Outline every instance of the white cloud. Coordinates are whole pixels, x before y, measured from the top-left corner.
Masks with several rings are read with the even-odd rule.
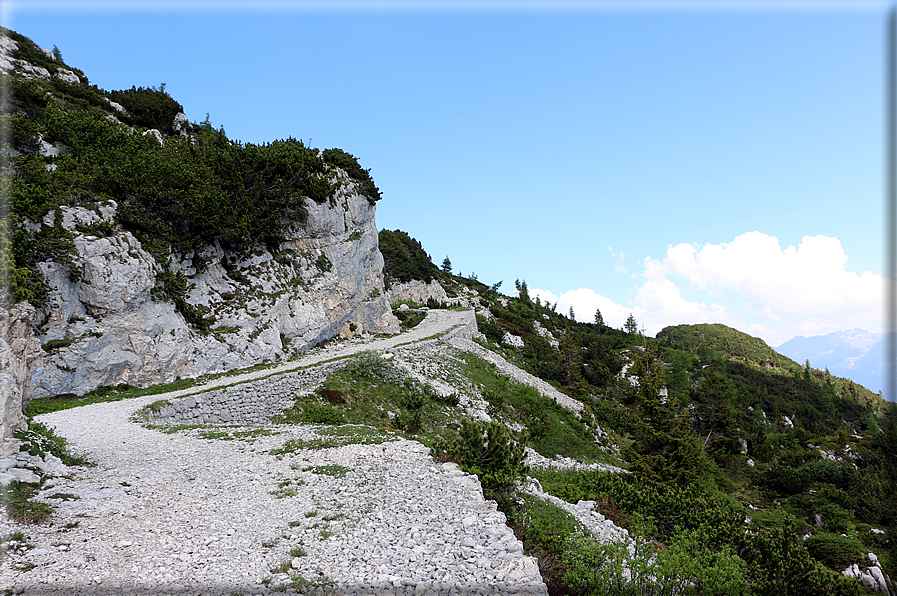
[[[847,257],[838,239],[821,235],[804,237],[798,247],[790,246],[782,250],[777,238],[755,231],[740,235],[730,243],[706,244],[701,247],[684,244],[669,247],[662,263],[646,259],[646,276],[650,280],[676,275],[696,289],[718,297],[730,291],[741,297],[744,314],[780,320],[792,319],[802,331],[828,332],[832,327],[847,328],[858,326],[875,331],[881,326],[882,276],[868,272],[860,274],[846,270]]]
[[[669,325],[701,323],[722,323],[760,337],[774,347],[797,335],[813,335],[857,327],[878,333],[882,327],[882,276],[867,271],[860,274],[847,270],[847,258],[839,239],[821,235],[804,237],[798,246],[782,248],[777,238],[755,231],[742,234],[729,243],[696,245],[686,244],[670,245],[662,259],[644,258],[642,275],[645,280],[628,305],[620,304],[590,289],[583,288],[566,292],[558,296],[546,290],[530,290],[531,294],[550,304],[558,303],[558,312],[565,313],[573,306],[578,321],[593,321],[595,308],[600,308],[606,323],[614,327],[621,327],[631,312],[650,336]],[[695,301],[684,298],[679,287],[688,289]]]
[[[569,291],[557,296],[548,290],[538,289],[530,289],[529,293],[532,298],[539,296],[543,303],[550,305],[557,303],[557,312],[567,314],[572,305],[577,321],[584,322],[593,322],[596,311],[599,308],[606,325],[613,327],[621,328],[631,312],[637,319],[642,312],[637,308],[632,308],[617,304],[610,299],[590,289],[583,288]]]

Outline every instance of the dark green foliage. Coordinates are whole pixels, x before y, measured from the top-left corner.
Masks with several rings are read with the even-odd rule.
[[[781,421],[782,416],[789,416],[801,430],[812,435],[817,435],[834,433],[841,425],[843,420],[854,425],[868,409],[868,405],[852,396],[844,396],[823,404],[824,388],[826,384],[794,376],[771,374],[739,362],[729,361],[726,367],[727,376],[732,382],[738,396],[738,405],[749,405],[764,410],[772,421]],[[835,416],[825,413],[828,408],[834,408]]]
[[[316,260],[315,265],[321,272],[328,272],[332,270],[332,263],[323,252]]]
[[[563,557],[568,537],[583,530],[583,526],[572,516],[560,508],[527,494],[521,494],[518,501],[508,503],[501,509],[507,517],[507,523],[513,530],[516,537],[524,543],[526,554],[537,557],[541,575],[548,587],[550,594],[576,594],[567,590],[564,578],[566,568]]]
[[[748,565],[748,574],[754,593],[759,596],[848,595],[861,593],[857,583],[825,568],[822,563],[813,558],[798,534],[795,519],[785,514],[780,519],[752,532],[743,534],[736,550]]]
[[[524,473],[524,445],[514,441],[505,426],[495,423],[484,423],[476,421],[463,420],[458,436],[452,441],[442,446],[445,457],[455,460],[467,472],[481,475],[485,478],[500,479],[506,482],[519,478]]]
[[[118,116],[121,120],[129,124],[149,129],[156,129],[166,133],[172,131],[172,124],[176,115],[183,111],[183,107],[166,92],[164,88],[155,88],[133,87],[128,90],[112,91],[108,94],[110,99],[120,104],[127,110],[128,114]]]
[[[866,555],[862,544],[854,539],[846,538],[838,534],[823,533],[814,535],[807,539],[804,543],[811,556],[833,570],[840,571],[855,563],[862,564],[866,561]]]
[[[634,516],[654,520],[653,536],[660,540],[666,540],[682,529],[696,529],[704,525],[717,529],[711,542],[715,544],[723,544],[731,541],[744,518],[745,510],[730,497],[704,486],[695,485],[681,487],[673,485],[651,486],[634,476],[600,471],[572,472],[563,472],[552,470],[534,470],[529,473],[538,478],[545,491],[573,503],[583,500],[596,500],[599,511],[626,529],[635,529]]]
[[[81,70],[68,66],[63,63],[61,53],[54,52],[54,57],[50,57],[30,39],[14,31],[4,27],[0,29],[0,34],[10,38],[16,42],[17,49],[12,52],[12,57],[18,59],[27,61],[34,65],[47,69],[51,74],[55,74],[61,66],[73,71],[85,80],[86,78]]]
[[[359,377],[386,383],[403,384],[407,377],[407,375],[404,371],[380,356],[375,352],[369,351],[365,351],[357,354],[349,360],[345,368],[348,373],[354,377]]]
[[[528,372],[546,380],[562,383],[566,382],[569,376],[568,364],[558,350],[552,347],[547,339],[534,333],[525,336],[523,352],[523,356],[527,363]],[[491,339],[490,333],[484,332]]]
[[[98,202],[113,199],[118,203],[118,223],[135,234],[164,267],[171,252],[187,253],[217,241],[225,248],[240,252],[261,244],[275,251],[283,239],[286,227],[305,222],[305,198],[321,203],[333,195],[331,170],[337,166],[346,170],[372,202],[381,196],[366,170],[361,169],[354,157],[340,150],[327,150],[326,161],[315,150],[292,138],[261,145],[243,144],[229,140],[222,129],[214,130],[208,120],[194,126],[190,140],[166,135],[162,144],[140,129],[155,128],[167,134],[182,106],[161,87],[142,87],[106,92],[87,84],[82,72],[71,68],[83,79],[79,84],[69,84],[56,77],[46,80],[5,76],[11,90],[3,118],[8,123],[13,146],[23,154],[13,158],[16,174],[2,194],[10,197],[12,226],[0,230],[0,263],[11,282],[9,289],[12,300],[26,299],[40,307],[47,297],[46,283],[34,264],[42,260],[61,260],[72,249],[44,232],[22,232],[21,219],[37,222],[59,205],[80,205],[90,208]],[[14,56],[55,73],[62,64],[60,54],[50,57],[22,35],[3,30],[20,45]],[[45,158],[35,153],[40,138],[63,148],[60,156]],[[202,328],[202,313],[179,304],[177,308]],[[111,114],[138,129],[134,131],[106,119]],[[121,115],[109,105],[107,99],[120,103],[129,113]],[[109,235],[117,230],[97,230]]]
[[[636,353],[633,363],[627,374],[638,379],[637,385],[628,384],[625,390],[632,402],[634,411],[629,431],[634,441],[622,452],[633,472],[648,484],[659,485],[670,483],[685,486],[703,481],[706,467],[701,444],[692,429],[692,422],[688,411],[677,404],[670,398],[664,398],[660,393],[666,381],[663,365],[657,358],[656,348],[650,343],[642,352]]]
[[[526,470],[524,444],[514,440],[506,427],[493,422],[487,423],[471,420],[462,420],[462,425],[457,435],[451,439],[437,441],[434,450],[437,457],[456,461],[465,472],[478,475],[483,487],[485,497],[494,500],[504,509],[510,507],[517,497],[517,486]]]
[[[391,231],[386,229],[379,231],[379,247],[384,259],[384,271],[388,277],[401,282],[407,282],[415,279],[429,282],[439,275],[439,271],[422,247],[420,242],[410,237],[407,233],[400,230]]]
[[[422,312],[410,310],[405,311],[395,310],[392,313],[399,319],[401,326],[403,332],[414,327],[420,323],[427,316]]]
[[[380,191],[371,178],[369,169],[364,169],[359,165],[356,157],[338,148],[332,148],[323,150],[323,160],[330,165],[341,168],[354,180],[359,183],[361,187],[360,191],[362,195],[367,197],[369,202],[373,205],[374,203],[382,198]]]
[[[493,318],[484,317],[483,315],[477,314],[476,317],[478,330],[486,336],[488,340],[497,343],[501,342],[505,332],[505,329]]]
[[[637,537],[632,545],[623,540],[601,544],[590,536],[580,533],[571,535],[564,551],[565,574],[564,581],[577,594],[592,596],[669,596],[691,594],[700,594],[704,596],[749,596],[750,588],[744,575],[745,563],[730,547],[712,548],[706,542],[706,527],[695,530],[680,532],[664,549],[641,537]]]
[[[632,313],[630,313],[624,325],[624,330],[629,334],[635,334],[638,330],[638,324]]]
[[[203,334],[208,333],[216,320],[214,316],[205,317],[200,308],[192,305],[187,302],[185,297],[191,286],[182,272],[173,273],[166,270],[157,274],[157,284],[153,291],[153,296],[157,299],[169,300],[173,302],[177,311],[181,313],[187,322]]]

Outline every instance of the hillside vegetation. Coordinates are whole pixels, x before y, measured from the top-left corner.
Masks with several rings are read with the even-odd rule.
[[[83,72],[66,66],[59,58],[51,58],[22,35],[6,30],[2,32],[19,44],[12,56],[48,70],[50,74],[72,72],[79,82],[73,83],[53,75],[48,79],[4,75],[7,94],[2,124],[9,128],[4,195],[10,196],[9,217],[0,231],[0,261],[7,272],[11,301],[27,300],[39,307],[47,299],[47,286],[36,263],[50,259],[71,265],[74,248],[71,233],[61,228],[59,218],[46,217],[66,204],[90,208],[110,199],[118,203],[117,220],[163,265],[172,252],[187,254],[213,242],[234,250],[246,250],[259,244],[274,248],[282,241],[285,228],[304,222],[304,199],[325,202],[342,186],[337,167],[358,184],[371,203],[380,199],[380,191],[353,155],[336,148],[320,151],[292,138],[261,144],[242,143],[228,138],[222,126],[216,130],[208,120],[190,124],[182,114],[182,106],[161,86],[107,91],[90,84]],[[100,226],[89,231],[95,235],[108,235],[113,231]],[[164,294],[178,294],[176,284],[166,283]],[[70,275],[77,278],[81,272],[70,268]]]
[[[866,590],[860,583],[837,573],[855,562],[863,567],[867,551],[876,553],[887,573],[893,576],[897,562],[897,543],[892,536],[897,525],[897,476],[895,407],[860,385],[779,355],[761,340],[720,324],[668,326],[653,339],[602,324],[578,322],[529,297],[525,281],[516,280],[514,296],[499,294],[500,282],[491,285],[443,272],[443,283],[469,287],[480,292],[478,322],[486,346],[587,406],[581,419],[589,428],[604,428],[619,448],[613,452],[632,473],[529,470],[548,492],[571,502],[591,499],[605,516],[624,527],[666,557],[663,561],[634,557],[612,545],[596,545],[562,512],[530,496],[510,499],[500,482],[489,488],[520,537],[543,562],[542,571],[556,594],[613,594],[616,580],[609,560],[624,562],[663,579],[670,593],[685,593],[668,566],[681,565],[701,594],[857,594]],[[593,462],[570,446],[556,453]],[[534,426],[528,421],[529,436],[516,437],[533,445]],[[656,585],[638,593],[661,593]]]

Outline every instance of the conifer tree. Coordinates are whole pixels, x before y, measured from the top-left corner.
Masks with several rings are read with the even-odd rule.
[[[600,326],[604,326],[605,325],[603,317],[601,311],[600,313],[600,309],[596,308],[596,310],[594,318],[596,324]]]
[[[665,383],[665,375],[662,362],[657,359],[657,350],[655,344],[648,344],[643,352],[637,353],[629,374],[636,377],[637,383],[628,385],[626,391],[633,402],[633,415],[630,420],[629,429],[633,442],[625,448],[623,454],[633,472],[650,485],[657,486],[668,484],[686,485],[702,482],[705,476],[706,464],[699,439],[692,430],[691,417],[687,409],[680,409],[673,399],[665,399],[662,393]]]
[[[637,321],[634,317],[632,313],[630,313],[624,325],[624,328],[627,333],[631,335],[636,333],[638,330],[638,326]]]

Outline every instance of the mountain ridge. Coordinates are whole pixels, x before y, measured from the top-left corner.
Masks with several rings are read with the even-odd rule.
[[[829,370],[833,374],[850,378],[875,392],[883,391],[884,385],[884,333],[874,333],[858,328],[814,336],[798,336],[779,345],[776,350],[799,361],[809,360],[812,366]]]

